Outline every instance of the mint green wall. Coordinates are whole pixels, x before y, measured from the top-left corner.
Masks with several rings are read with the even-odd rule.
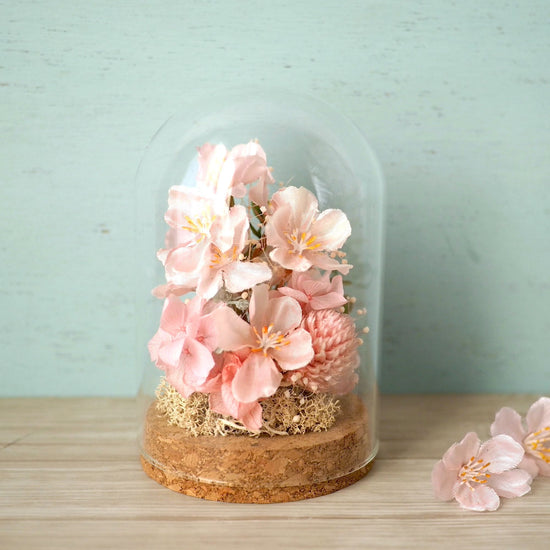
[[[388,392],[550,392],[550,5],[547,0],[377,1],[182,1],[136,2],[39,0],[34,2],[2,2],[0,16],[3,37],[0,67],[0,103],[2,127],[0,178],[1,283],[0,288],[0,395],[127,395],[135,393],[140,378],[134,364],[133,273],[133,177],[144,148],[160,124],[186,100],[243,83],[274,85],[312,93],[349,115],[367,134],[384,168],[388,189],[387,252],[382,389]]]

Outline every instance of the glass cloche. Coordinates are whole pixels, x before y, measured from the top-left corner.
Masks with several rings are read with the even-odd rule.
[[[169,119],[155,135],[144,156],[137,178],[138,292],[138,347],[142,365],[140,450],[143,468],[151,478],[175,491],[207,499],[240,502],[280,502],[320,496],[354,483],[369,471],[377,453],[377,386],[382,286],[384,188],[379,166],[363,135],[352,123],[320,101],[287,93],[272,93],[215,98]]]

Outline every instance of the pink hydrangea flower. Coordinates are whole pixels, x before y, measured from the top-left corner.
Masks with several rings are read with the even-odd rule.
[[[529,407],[526,417],[526,429],[524,426],[520,415],[513,409],[509,407],[503,407],[496,414],[495,419],[491,427],[491,433],[494,437],[499,434],[506,434],[522,445],[525,451],[525,455],[519,467],[527,471],[534,477],[538,475],[550,476],[550,397],[542,397]]]
[[[314,267],[329,271],[334,270],[347,274],[352,266],[338,261],[330,256],[331,252],[339,251],[351,233],[351,226],[345,214],[339,209],[327,209],[319,214],[316,196],[304,187],[297,188],[290,186],[277,191],[273,196],[271,202],[271,213],[268,218],[265,229],[267,244],[274,248],[270,253],[270,258],[285,268],[302,272]]]
[[[469,432],[460,443],[454,443],[435,465],[432,472],[432,482],[436,498],[443,500],[455,499],[465,509],[477,511],[494,511],[500,506],[500,497],[511,498],[521,496],[530,491],[531,476],[523,470],[516,468],[524,456],[523,447],[507,435],[498,435],[482,444],[475,432]]]
[[[313,310],[319,310],[336,308],[342,306],[347,302],[343,292],[343,283],[342,278],[339,274],[331,279],[328,271],[322,276],[318,270],[310,269],[309,271],[303,272],[293,271],[289,283],[285,286],[278,288],[279,292],[284,295],[290,296],[300,302],[305,312]]]
[[[201,386],[206,383],[215,364],[213,353],[217,346],[217,333],[212,317],[215,307],[198,297],[194,298],[187,303],[183,303],[179,298],[170,295],[165,301],[160,323],[160,327],[148,344],[151,360],[155,362],[157,366],[166,372],[166,378],[178,392],[187,397]]]
[[[250,324],[241,318],[230,308],[226,306],[219,308],[214,314],[219,333],[218,345],[222,350],[233,351],[250,351],[248,355],[234,376],[231,387],[233,394],[238,401],[248,403],[273,395],[279,386],[282,378],[281,371],[293,370],[307,365],[313,357],[311,337],[307,331],[300,327],[302,316],[301,308],[297,301],[287,296],[277,297],[270,296],[268,286],[262,283],[253,289],[249,306]]]
[[[262,424],[262,406],[256,401],[246,403],[238,400],[233,391],[233,382],[238,371],[242,368],[243,364],[240,357],[236,354],[232,353],[224,353],[223,366],[221,373],[220,388],[216,391],[211,393],[209,397],[209,403],[211,410],[225,416],[230,416],[242,422],[246,428],[252,431],[259,431]]]
[[[199,171],[197,180],[200,186],[213,190],[216,194],[227,197],[231,195],[238,198],[244,197],[246,193],[246,186],[257,182],[255,186],[251,186],[249,193],[250,200],[261,206],[267,206],[268,195],[267,184],[275,182],[267,165],[265,150],[257,143],[252,141],[246,144],[237,145],[229,151],[222,144],[214,145],[208,143],[199,148]]]

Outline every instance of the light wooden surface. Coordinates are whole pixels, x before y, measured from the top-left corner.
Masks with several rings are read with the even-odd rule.
[[[380,454],[370,475],[351,487],[318,499],[275,505],[240,505],[203,501],[171,492],[148,479],[140,468],[136,440],[137,409],[132,400],[105,398],[65,399],[0,399],[0,549],[113,549],[117,548],[177,550],[219,548],[301,549],[394,548],[547,548],[550,531],[550,478],[536,478],[531,493],[520,499],[504,500],[500,510],[492,513],[463,512],[456,503],[443,503],[433,500],[429,472],[448,446],[472,429],[485,438],[497,408],[509,404],[524,414],[535,396],[385,396],[382,400]]]

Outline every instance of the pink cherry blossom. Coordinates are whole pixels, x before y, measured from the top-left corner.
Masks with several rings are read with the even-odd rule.
[[[207,261],[211,243],[224,250],[232,245],[234,227],[230,224],[231,211],[226,203],[206,190],[202,191],[174,185],[169,192],[169,206],[164,219],[171,226],[166,237],[166,248],[158,251],[157,256],[164,266],[167,283],[154,289],[153,294],[158,297],[165,297],[171,294],[182,295],[195,290],[199,283],[203,264]]]
[[[223,233],[233,236],[226,247],[221,241],[211,242],[208,253],[202,259],[197,287],[197,294],[208,299],[213,297],[223,285],[230,293],[237,293],[270,279],[272,275],[271,270],[265,262],[257,261],[248,261],[242,256],[242,252],[246,245],[249,225],[246,209],[242,206],[234,206],[223,222],[227,227]]]
[[[225,416],[230,416],[242,422],[246,428],[252,431],[259,431],[262,424],[262,407],[256,400],[248,403],[239,401],[233,393],[233,381],[238,371],[242,368],[243,364],[240,357],[236,354],[232,353],[224,353],[223,366],[221,373],[221,383],[219,389],[211,393],[209,397],[209,403],[211,410]]]
[[[319,214],[316,196],[304,187],[297,188],[292,186],[283,188],[273,195],[271,203],[271,213],[268,218],[265,229],[268,245],[273,247],[269,257],[285,268],[302,272],[314,267],[329,271],[337,270],[344,274],[348,273],[352,266],[338,261],[329,255],[341,248],[351,233],[351,226],[345,214],[339,209],[327,209]]]
[[[281,371],[293,370],[307,365],[314,356],[310,334],[300,326],[302,315],[301,307],[297,301],[288,296],[276,297],[270,296],[268,286],[262,283],[253,289],[249,306],[250,324],[238,316],[233,310],[226,306],[219,308],[214,314],[219,333],[218,345],[222,350],[233,351],[249,350],[249,355],[235,374],[231,386],[233,394],[239,402],[250,403],[260,398],[274,395],[282,379]]]
[[[339,274],[331,279],[328,271],[322,276],[318,270],[310,269],[309,271],[303,272],[293,271],[289,283],[285,286],[278,288],[280,293],[292,297],[300,302],[305,312],[316,310],[330,309],[343,306],[347,301],[343,294],[343,283],[342,278]]]
[[[507,435],[498,435],[482,444],[475,432],[468,432],[460,443],[454,443],[435,465],[432,472],[432,482],[436,498],[443,500],[455,499],[463,508],[476,511],[494,511],[500,506],[500,497],[511,498],[521,496],[530,491],[531,476],[523,470],[516,468],[522,459],[524,452],[522,446]]]
[[[217,348],[217,333],[212,318],[215,307],[196,296],[186,304],[174,296],[169,296],[165,301],[160,323],[160,327],[149,343],[148,347],[152,361],[160,368],[164,370],[168,381],[186,398],[207,381],[215,363],[212,353]]]
[[[217,220],[217,229],[215,233],[191,243],[159,251],[158,256],[165,268],[167,284],[154,289],[153,294],[161,297],[171,293],[180,295],[195,290],[198,295],[206,299],[212,298],[224,284],[229,292],[236,293],[252,287],[271,278],[271,270],[267,264],[258,260],[252,261],[246,260],[241,254],[247,243],[249,223],[245,207],[238,205],[228,210],[227,214]]]
[[[173,248],[179,245],[187,245],[199,243],[204,240],[220,242],[222,246],[227,245],[232,236],[224,232],[225,226],[223,222],[229,213],[229,208],[225,200],[215,195],[209,190],[202,190],[180,186],[174,186],[169,189],[168,208],[165,215],[165,220],[171,229],[166,236],[167,248]]]
[[[257,184],[249,189],[249,196],[252,201],[261,206],[266,206],[268,197],[267,184],[275,182],[267,165],[266,155],[263,149],[258,143],[252,141],[246,144],[237,145],[229,151],[221,144],[215,146],[208,143],[199,148],[199,172],[197,180],[200,186],[214,191],[217,195],[227,197],[231,195],[238,198],[244,197],[246,193],[246,185]]]
[[[495,419],[491,427],[491,433],[494,437],[499,434],[506,434],[522,445],[525,451],[525,455],[519,467],[527,471],[534,477],[538,475],[550,476],[550,397],[542,397],[529,407],[526,417],[527,428],[523,425],[521,417],[515,410],[509,407],[503,407],[496,414]]]

